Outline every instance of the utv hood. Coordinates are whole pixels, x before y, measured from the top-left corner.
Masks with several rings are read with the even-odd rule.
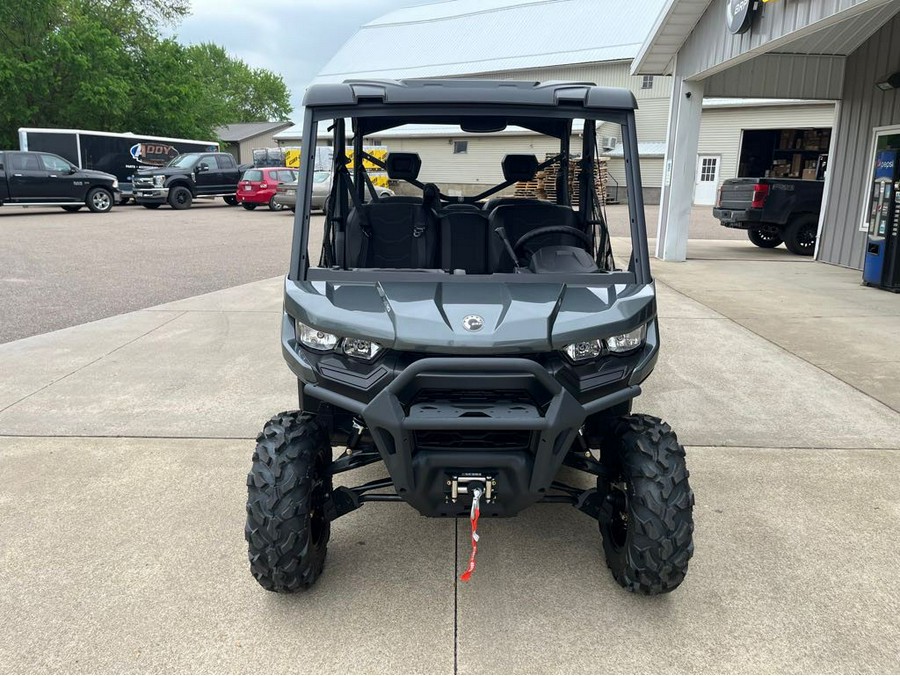
[[[544,352],[578,341],[609,337],[630,331],[654,318],[656,314],[654,285],[579,285],[528,283],[392,282],[370,283],[295,282],[288,279],[285,284],[285,311],[294,318],[314,328],[341,336],[372,340],[389,349],[414,352],[504,354]]]

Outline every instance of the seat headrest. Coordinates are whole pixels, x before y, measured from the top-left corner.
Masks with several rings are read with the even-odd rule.
[[[528,181],[533,178],[537,171],[539,163],[535,155],[506,155],[502,162],[502,168],[505,181],[514,182]]]
[[[386,163],[386,170],[389,178],[394,179],[411,181],[416,180],[421,169],[422,163],[418,154],[414,153],[392,152],[387,156]]]

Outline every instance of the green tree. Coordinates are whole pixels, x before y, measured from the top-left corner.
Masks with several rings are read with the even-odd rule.
[[[4,98],[0,111],[0,147],[17,147],[16,129],[23,126],[75,127],[154,134],[212,138],[215,127],[225,123],[286,118],[290,111],[289,93],[281,77],[263,69],[253,69],[212,43],[187,47],[159,36],[161,26],[175,23],[188,13],[190,0],[0,0],[0,89]]]
[[[188,47],[188,57],[195,72],[206,77],[210,87],[209,96],[222,99],[225,106],[229,122],[245,122],[287,119],[291,111],[290,94],[281,76],[264,69],[252,69],[242,60],[229,56],[222,47],[211,43],[203,43]]]

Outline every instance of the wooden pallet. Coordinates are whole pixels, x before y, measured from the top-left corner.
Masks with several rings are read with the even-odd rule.
[[[559,163],[554,163],[536,175],[533,180],[516,184],[515,197],[545,199],[555,203],[557,198],[557,177],[559,173]],[[601,204],[606,204],[608,199],[607,189],[608,181],[608,166],[605,158],[599,158],[594,166],[594,185]],[[573,208],[577,208],[580,196],[580,177],[581,169],[579,155],[570,159],[568,179],[568,190]],[[551,153],[546,156],[548,160],[555,156]]]

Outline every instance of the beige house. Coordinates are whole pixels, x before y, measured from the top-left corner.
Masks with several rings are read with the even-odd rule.
[[[274,138],[277,133],[291,127],[293,123],[289,120],[279,122],[267,122],[239,123],[218,127],[215,131],[222,144],[223,150],[233,155],[238,163],[253,163],[253,149],[277,147],[278,144]]]

